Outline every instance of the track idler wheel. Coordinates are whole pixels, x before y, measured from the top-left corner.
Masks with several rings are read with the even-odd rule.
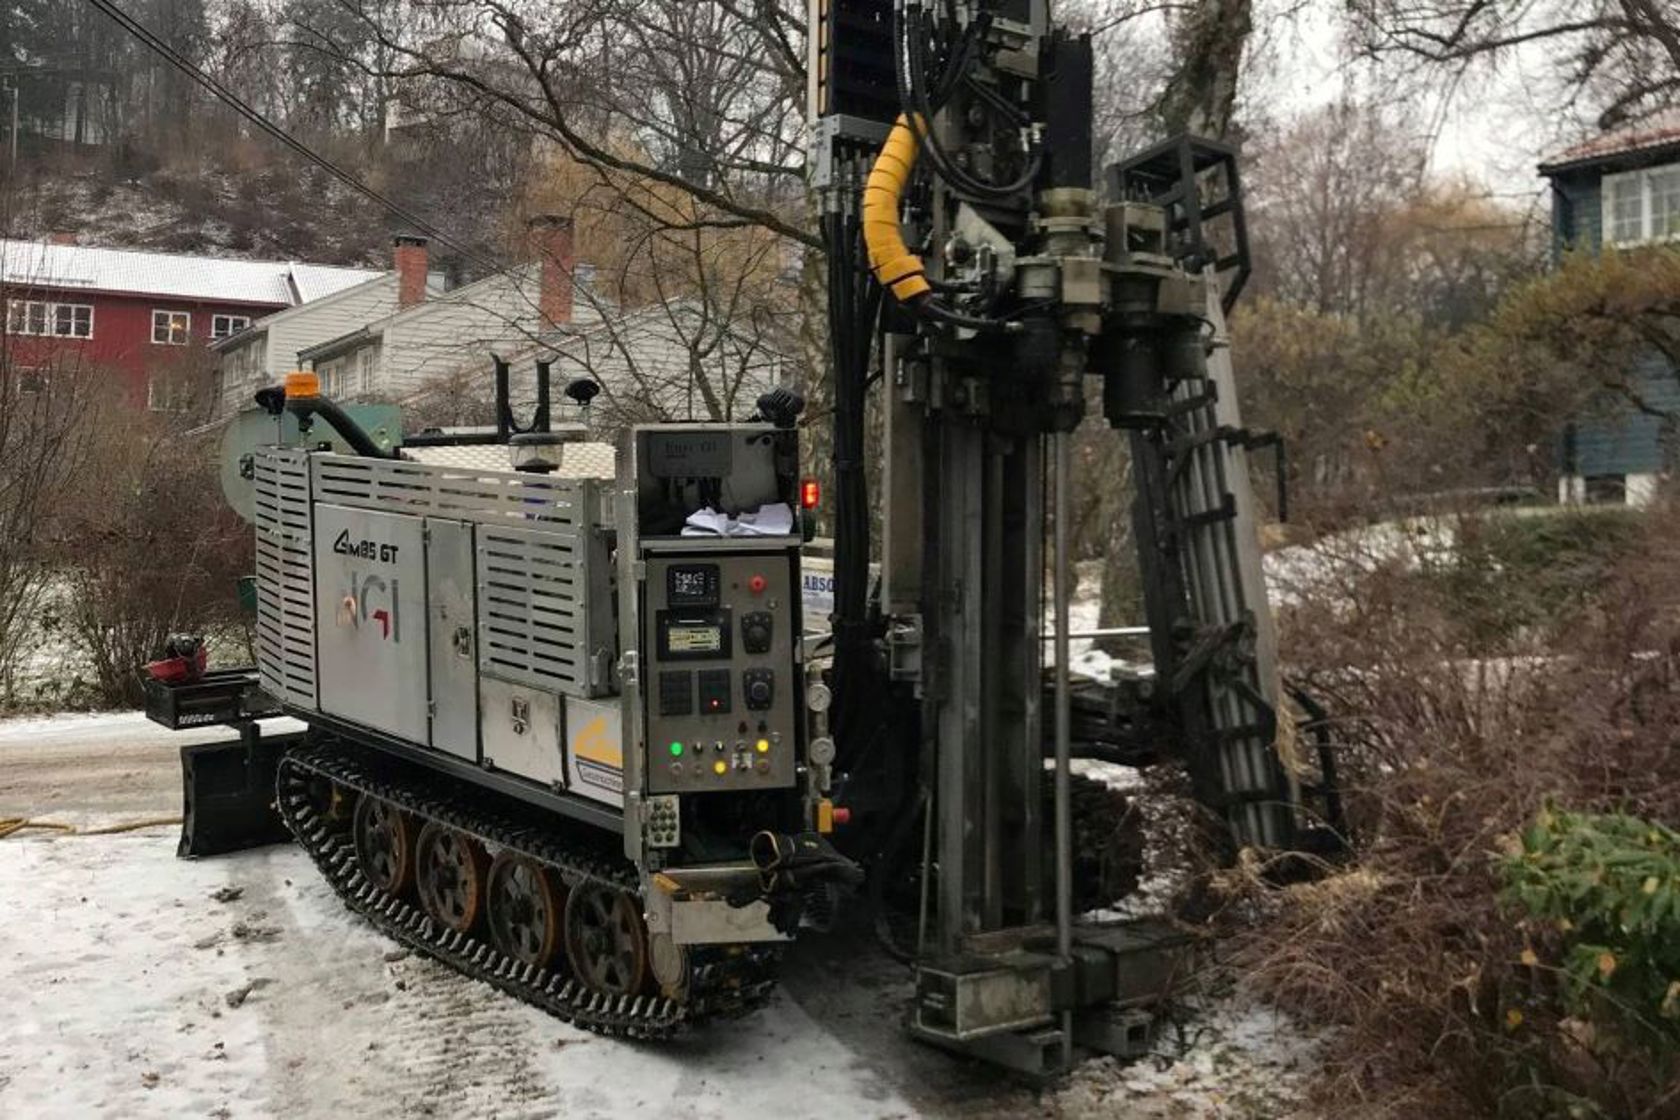
[[[416,846],[416,884],[421,905],[428,915],[450,930],[466,934],[476,926],[483,912],[486,895],[489,859],[482,846],[474,839],[437,821],[431,821],[421,830]]]
[[[573,888],[568,899],[565,916],[565,944],[574,975],[592,989],[615,995],[632,995],[642,992],[647,982],[649,962],[648,936],[637,897],[626,891],[590,881]]]
[[[492,942],[505,954],[534,967],[547,968],[560,948],[564,904],[562,894],[550,872],[531,858],[504,850],[491,863],[488,875],[488,924]]]
[[[413,882],[415,843],[414,825],[411,818],[389,802],[373,796],[363,795],[357,801],[353,819],[353,842],[358,865],[365,878],[375,887],[391,896],[402,896]]]

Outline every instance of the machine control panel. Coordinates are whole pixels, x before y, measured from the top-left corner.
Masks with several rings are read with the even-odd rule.
[[[648,557],[643,618],[648,664],[647,720],[648,790],[657,794],[785,788],[794,785],[798,737],[795,711],[797,588],[794,557],[784,550]]]

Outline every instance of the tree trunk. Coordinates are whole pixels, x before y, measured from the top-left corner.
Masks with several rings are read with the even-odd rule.
[[[1252,0],[1197,0],[1171,30],[1177,62],[1159,104],[1158,113],[1169,134],[1186,131],[1212,139],[1223,139],[1229,129],[1247,40],[1252,31]]]

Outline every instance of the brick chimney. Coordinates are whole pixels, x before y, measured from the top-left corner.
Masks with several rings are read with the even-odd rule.
[[[550,215],[540,215],[529,220],[527,226],[530,255],[541,264],[538,298],[538,305],[544,324],[549,326],[570,322],[573,314],[573,278],[576,265],[572,223],[569,218]]]
[[[405,308],[423,302],[425,298],[429,264],[428,257],[427,239],[421,236],[404,234],[394,237],[393,267],[398,276],[398,307]]]
[[[50,244],[58,246],[73,246],[78,244],[78,236],[75,231],[65,230],[52,230],[49,235],[48,240]]]

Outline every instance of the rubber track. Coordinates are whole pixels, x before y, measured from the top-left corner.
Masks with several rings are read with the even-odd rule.
[[[652,1040],[667,1038],[712,1019],[736,1018],[763,1006],[773,990],[779,949],[758,944],[690,949],[690,976],[682,1000],[660,995],[613,995],[590,989],[560,968],[537,969],[502,953],[487,940],[446,929],[413,903],[387,895],[366,880],[358,866],[349,829],[323,819],[313,804],[309,781],[316,776],[394,803],[423,820],[438,820],[495,848],[513,849],[551,868],[569,885],[590,880],[638,895],[640,882],[632,864],[557,828],[512,821],[486,797],[464,797],[459,782],[446,794],[422,771],[392,766],[368,767],[369,751],[328,740],[289,751],[280,762],[276,796],[283,820],[348,907],[400,942],[579,1027],[610,1036]]]

